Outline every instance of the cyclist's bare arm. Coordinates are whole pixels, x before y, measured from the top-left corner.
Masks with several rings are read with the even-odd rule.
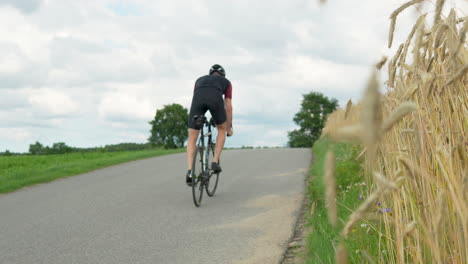
[[[225,98],[225,105],[227,116],[227,132],[228,136],[232,136],[233,135],[232,124],[232,118],[233,114],[232,107],[232,100],[229,98]]]

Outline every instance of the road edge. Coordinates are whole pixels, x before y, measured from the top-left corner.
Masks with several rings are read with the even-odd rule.
[[[304,176],[304,184],[303,197],[299,211],[296,217],[295,223],[293,229],[293,234],[288,240],[285,245],[284,251],[278,264],[289,264],[300,263],[299,261],[303,258],[302,254],[305,248],[306,239],[305,234],[306,213],[308,210],[310,203],[307,190],[310,182],[311,176],[310,171],[312,167],[315,157],[311,149],[311,160],[309,166],[309,168]]]

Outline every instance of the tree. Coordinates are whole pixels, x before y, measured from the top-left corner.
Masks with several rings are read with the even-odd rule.
[[[311,92],[302,96],[303,98],[300,111],[295,116],[293,120],[300,128],[288,133],[289,141],[288,143],[290,147],[311,147],[316,140],[320,137],[322,130],[328,114],[332,113],[338,107],[338,101],[335,99],[330,99],[318,92]]]
[[[4,151],[6,152],[0,153],[0,156],[11,156],[14,154],[12,153],[8,150]]]
[[[43,145],[40,142],[36,141],[36,143],[32,144],[30,144],[29,148],[29,152],[34,155],[36,155],[45,154],[45,150]]]
[[[163,109],[157,110],[154,119],[148,123],[151,125],[151,135],[148,140],[152,146],[161,146],[165,148],[176,148],[183,147],[186,140],[188,136],[187,129],[188,114],[188,110],[182,106],[178,104],[173,104],[169,105],[165,105]]]
[[[53,143],[52,147],[49,151],[48,154],[63,154],[72,152],[73,150],[72,148],[68,146],[63,142],[56,142],[58,143]]]

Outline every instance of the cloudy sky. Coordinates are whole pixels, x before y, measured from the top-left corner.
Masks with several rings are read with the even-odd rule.
[[[55,142],[65,142],[70,146],[89,147],[126,142],[145,142],[149,136],[149,121],[153,118],[156,110],[167,104],[178,103],[189,109],[194,81],[200,76],[206,74],[211,64],[218,63],[224,66],[233,85],[233,97],[235,137],[227,139],[227,146],[284,146],[287,141],[287,131],[297,128],[291,119],[297,111],[303,94],[316,91],[337,99],[342,105],[350,98],[358,100],[374,63],[383,55],[388,55],[395,51],[386,48],[390,13],[406,1],[396,0],[329,0],[326,5],[320,5],[318,0],[221,1],[142,0],[0,0],[0,151],[27,152],[30,144],[36,141],[49,145]],[[408,9],[398,18],[395,46],[405,39],[418,14],[434,8],[434,1],[427,1],[425,5]],[[468,8],[465,0],[447,1],[446,8],[456,6],[460,12]]]

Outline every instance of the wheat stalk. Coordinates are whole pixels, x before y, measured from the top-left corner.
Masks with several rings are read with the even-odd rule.
[[[388,76],[389,74],[388,86],[394,88],[395,86],[395,82],[396,68],[394,63],[390,63],[388,67]]]
[[[441,24],[440,24],[436,31],[436,35],[434,41],[434,48],[436,48],[436,49],[440,47],[442,38],[443,38],[443,35],[448,28],[449,28],[447,24],[443,23]]]
[[[395,56],[393,57],[392,62],[393,66],[396,67],[396,63],[398,59],[399,59],[401,55],[405,45],[403,44],[401,44],[398,49]]]
[[[416,31],[419,27],[424,21],[427,15],[428,14],[423,14],[425,15],[420,16],[415,24],[412,29],[404,45],[405,45],[404,49],[401,56],[400,57],[400,64],[405,62],[408,50],[412,39]]]
[[[438,194],[436,202],[437,206],[437,213],[435,223],[434,239],[438,239],[439,235],[440,237],[440,232],[442,228],[442,225],[444,217],[444,210],[446,206],[445,197],[444,199],[445,194],[443,190],[441,190]]]
[[[364,128],[362,137],[363,141],[368,148],[372,148],[377,142],[381,134],[380,132],[382,120],[381,99],[380,101],[381,95],[379,91],[379,87],[376,72],[374,71],[370,79],[363,98],[362,101],[362,108],[361,117],[362,127]]]
[[[405,9],[413,5],[421,2],[425,0],[413,0],[404,4],[397,9],[392,13],[390,17],[391,21],[390,29],[389,33],[389,37],[388,48],[391,48],[392,45],[394,32],[396,23],[396,19],[399,13],[403,11]]]
[[[399,160],[403,165],[408,173],[409,173],[410,178],[414,179],[415,177],[416,172],[414,168],[409,161],[404,158],[401,158],[400,156]]]
[[[441,14],[445,0],[438,0],[436,5],[436,9],[434,17],[434,25],[436,25],[440,19]]]
[[[330,133],[330,138],[336,140],[341,141],[358,142],[362,142],[362,137],[364,129],[361,125],[351,125],[349,126],[348,126],[336,129],[335,131]]]
[[[398,107],[394,109],[390,115],[390,117],[384,121],[382,128],[383,131],[386,132],[389,130],[399,121],[405,116],[410,113],[416,110],[417,106],[412,102],[402,102]]]
[[[465,78],[468,71],[468,64],[462,68],[442,87],[445,88],[451,85],[459,79]]]
[[[388,189],[395,190],[398,188],[397,184],[386,179],[381,173],[377,172],[373,172],[374,176],[375,179],[378,185],[382,189]]]
[[[387,56],[383,56],[380,61],[376,64],[376,68],[379,70],[381,69],[386,62],[388,57]]]
[[[396,18],[398,15],[400,13],[407,8],[413,5],[425,1],[423,0],[414,0],[407,2],[400,6],[400,7],[393,11],[390,17],[391,18]]]
[[[344,264],[348,263],[347,260],[347,252],[345,247],[341,242],[336,251],[336,254],[335,259],[337,264]]]
[[[462,188],[463,198],[467,203],[468,197],[468,168],[465,168],[463,172],[462,181]]]
[[[388,48],[391,48],[393,41],[394,34],[396,23],[396,17],[392,18],[391,17],[390,30],[389,28],[389,33]]]
[[[413,57],[414,61],[413,63],[414,65],[418,65],[420,62],[420,50],[423,39],[424,33],[424,23],[421,23],[418,28],[416,32],[415,45],[414,43],[413,53]]]
[[[405,237],[409,235],[415,230],[416,226],[416,221],[413,221],[407,225],[404,231],[404,235]]]
[[[352,101],[353,100],[349,99],[346,105],[345,113],[344,117],[345,121],[348,117],[349,113],[351,110],[352,105]]]
[[[460,31],[460,37],[459,42],[455,51],[453,54],[453,60],[455,60],[457,58],[458,54],[462,48],[465,44],[468,25],[468,21],[465,21],[463,26],[461,30]]]
[[[465,147],[463,142],[460,142],[457,147],[457,151],[460,157],[462,167],[464,168],[468,168],[468,155],[465,151],[464,149]]]
[[[416,154],[421,154],[422,149],[420,141],[420,127],[418,122],[414,122],[413,126],[414,134],[414,140],[413,140],[415,148],[414,146],[414,149]]]

